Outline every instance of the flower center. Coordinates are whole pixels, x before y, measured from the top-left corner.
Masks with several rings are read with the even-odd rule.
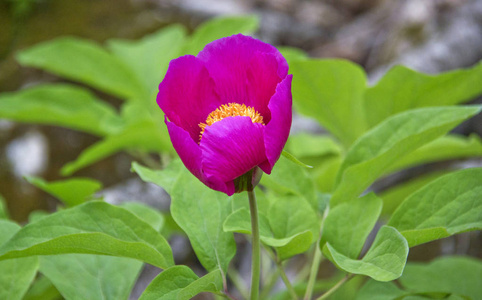
[[[264,125],[263,118],[253,107],[247,106],[244,104],[230,103],[222,105],[208,115],[205,123],[200,123],[199,126],[201,129],[200,137],[201,139],[206,127],[211,125],[218,121],[219,121],[227,117],[240,116],[246,116],[250,117],[253,123],[259,123]]]

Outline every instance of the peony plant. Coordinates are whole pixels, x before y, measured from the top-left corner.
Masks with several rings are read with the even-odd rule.
[[[470,249],[479,247],[469,242],[478,238],[482,224],[482,168],[468,164],[482,155],[482,141],[476,133],[466,137],[451,130],[466,120],[479,118],[480,105],[461,105],[482,94],[482,64],[437,75],[423,74],[399,65],[392,68],[375,85],[368,85],[365,72],[360,66],[343,60],[310,58],[299,49],[272,46],[248,35],[257,29],[256,17],[231,17],[210,20],[190,35],[179,25],[169,26],[138,41],[109,40],[104,47],[78,38],[59,38],[19,52],[16,59],[24,66],[38,68],[120,98],[120,111],[84,87],[70,83],[41,84],[15,92],[0,94],[0,118],[21,122],[61,126],[95,135],[99,140],[62,168],[61,175],[68,176],[122,150],[132,155],[132,171],[144,181],[158,185],[169,195],[170,209],[162,211],[137,202],[114,205],[100,199],[101,182],[88,178],[73,177],[50,181],[27,175],[24,180],[59,199],[56,212],[33,212],[28,223],[21,225],[10,219],[4,199],[0,197],[0,299],[191,299],[202,293],[216,299],[478,299],[482,293],[479,282],[482,266],[480,259],[468,255],[430,256],[430,262],[415,262],[413,254],[437,246],[437,241],[454,242],[454,235],[462,234]],[[380,184],[387,175],[407,173],[413,166],[452,161],[451,167],[410,177],[381,189]],[[330,133],[323,135],[290,133],[293,111],[315,120]],[[144,287],[140,281],[133,289],[145,263],[158,268],[159,274]],[[176,245],[179,240],[189,241],[188,258],[182,256]],[[251,267],[251,275],[244,275],[245,266]],[[251,251],[246,250],[245,243],[251,243]],[[466,165],[454,163],[466,159]]]

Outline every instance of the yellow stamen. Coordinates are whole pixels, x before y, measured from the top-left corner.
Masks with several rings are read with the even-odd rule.
[[[227,117],[238,116],[246,116],[250,117],[253,123],[259,123],[264,125],[263,118],[253,107],[247,106],[244,104],[230,103],[222,105],[208,115],[205,123],[200,123],[199,126],[201,128],[200,139],[204,132],[206,127],[211,125],[218,121],[219,121]]]

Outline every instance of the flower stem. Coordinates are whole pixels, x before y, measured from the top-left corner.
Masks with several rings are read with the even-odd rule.
[[[258,300],[259,296],[260,272],[260,239],[259,232],[258,215],[257,204],[255,194],[253,188],[248,188],[248,195],[250,208],[252,231],[252,269],[251,292],[250,300]]]
[[[293,300],[298,300],[298,297],[294,289],[285,272],[281,261],[277,260],[276,259],[276,264],[277,264],[280,275],[290,295]]]
[[[331,288],[326,292],[318,298],[315,300],[322,300],[326,299],[330,296],[336,291],[345,283],[353,277],[353,274],[349,274],[344,277],[337,283]]]

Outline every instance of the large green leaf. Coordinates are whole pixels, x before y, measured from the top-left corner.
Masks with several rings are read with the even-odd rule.
[[[172,146],[165,127],[160,127],[156,122],[142,122],[127,126],[123,131],[115,135],[112,135],[84,150],[76,160],[65,165],[60,172],[64,175],[70,175],[79,170],[105,158],[122,150],[138,150],[147,152],[151,151],[156,152],[172,151]]]
[[[29,257],[27,258],[19,258],[6,261],[0,261],[0,299],[17,300],[22,299],[36,275],[38,267],[38,259],[35,257]],[[20,230],[20,226],[10,221],[0,219],[0,246],[8,240]]]
[[[425,145],[406,156],[403,157],[395,162],[386,172],[387,173],[393,172],[402,169],[426,163],[452,159],[458,159],[476,156],[481,158],[482,154],[482,140],[478,135],[474,134],[469,137],[454,135],[449,135],[441,137]]]
[[[162,268],[166,268],[174,264],[171,250],[166,240],[149,225],[125,209],[102,202],[92,201],[47,216],[27,225],[18,232],[5,244],[0,249],[0,260],[20,257],[74,253],[99,254],[134,258]]]
[[[134,72],[133,72],[117,58],[96,44],[86,40],[70,37],[64,37],[36,45],[19,53],[16,58],[22,65],[40,68],[61,76],[88,84],[101,90],[123,98],[134,98],[145,93]]]
[[[40,257],[40,271],[51,280],[61,293],[65,299],[114,299],[128,299],[131,290],[141,270],[143,262],[129,258],[100,255],[70,254],[47,256]],[[129,202],[122,205],[122,207],[127,209],[158,231],[162,228],[163,218],[159,212],[147,206],[133,202]]]
[[[81,300],[85,299],[96,300],[117,300],[128,299],[132,288],[142,267],[142,262],[133,259],[98,255],[74,254],[64,254],[66,255],[40,256],[40,272],[50,279],[58,290],[66,300]]]
[[[347,61],[337,60],[329,60],[310,59],[299,61],[293,61],[290,66],[290,70],[293,74],[293,88],[292,90],[294,99],[293,103],[295,107],[300,113],[314,118],[318,121],[339,139],[344,145],[348,146],[365,131],[367,127],[364,115],[363,106],[363,96],[366,86],[366,76],[363,70],[357,65]]]
[[[382,201],[375,194],[371,193],[359,199],[354,199],[348,202],[341,204],[330,211],[324,222],[324,226],[322,235],[321,246],[327,242],[341,253],[349,258],[357,259],[362,249],[366,239],[376,223],[380,214],[382,206]]]
[[[231,16],[227,17],[214,18],[200,25],[187,41],[183,49],[184,54],[188,54],[197,55],[202,50],[206,44],[218,39],[240,33],[249,34],[257,30],[259,25],[258,18],[255,16]]]
[[[293,194],[304,197],[313,207],[317,207],[317,202],[315,186],[313,180],[304,167],[296,164],[282,155],[275,165],[270,175],[264,175],[261,179],[261,184],[277,192]]]
[[[102,184],[95,180],[87,178],[75,178],[52,182],[47,182],[40,178],[26,176],[25,178],[28,182],[59,199],[68,206],[73,206],[81,204],[89,200],[88,197],[93,195],[97,191],[102,188]]]
[[[170,194],[173,185],[176,181],[181,172],[184,167],[180,159],[173,159],[167,167],[161,170],[153,170],[149,168],[142,166],[134,161],[132,164],[132,171],[136,172],[140,177],[143,181],[153,183],[163,188],[166,192]]]
[[[338,185],[331,200],[332,206],[356,197],[367,188],[395,162],[411,152],[441,136],[466,119],[476,114],[481,110],[481,106],[423,108],[400,113],[384,121],[363,135],[350,149],[339,171],[337,178]]]
[[[408,110],[421,107],[453,105],[466,101],[482,93],[482,87],[479,83],[482,76],[482,63],[479,64],[469,69],[453,71],[435,75],[430,75],[419,73],[402,66],[395,66],[374,86],[366,90],[365,103],[366,115],[370,116],[367,120],[368,124],[372,127],[392,115]]]
[[[180,291],[178,295],[178,300],[187,300],[191,299],[198,294],[202,292],[218,292],[222,290],[223,286],[222,272],[219,270],[215,270],[198,279],[191,283]]]
[[[359,274],[369,276],[378,281],[390,281],[396,279],[401,276],[405,265],[409,250],[407,242],[403,236],[398,231],[392,227],[387,226],[383,226],[378,233],[372,245],[366,255],[360,260],[356,260],[348,257],[342,254],[328,242],[323,249],[324,254],[338,266],[342,269],[350,273]]]
[[[135,72],[140,82],[142,82],[146,90],[150,94],[155,90],[163,78],[167,70],[169,61],[175,58],[179,53],[185,38],[185,28],[179,25],[173,25],[162,29],[150,35],[145,36],[140,41],[116,40],[109,40],[108,45],[112,52]]]
[[[337,155],[341,154],[342,150],[341,146],[335,141],[330,137],[326,135],[316,135],[308,134],[304,133],[290,136],[286,145],[286,147],[290,153],[297,157],[316,157],[328,155]]]
[[[98,99],[88,91],[77,87],[65,84],[46,84],[12,93],[6,93],[0,94],[0,118],[10,119],[18,122],[22,122],[46,124],[60,126],[82,131],[98,135],[112,134],[120,130],[123,122],[116,112],[114,108]]]
[[[461,296],[469,297],[474,300],[479,299],[482,294],[482,286],[479,281],[482,277],[482,261],[474,258],[457,256],[451,256],[447,257],[441,257],[429,263],[408,263],[400,280],[400,284],[408,290],[419,293],[440,293],[457,294]]]
[[[452,235],[461,232],[473,230],[482,229],[482,168],[473,168],[451,173],[433,181],[410,196],[402,203],[394,213],[388,224],[396,228],[405,236],[411,247],[420,244]]]
[[[207,187],[186,170],[184,170],[174,184],[171,191],[171,212],[173,217],[176,222],[186,233],[197,256],[201,263],[209,272],[218,269],[224,274],[226,274],[227,268],[236,251],[236,245],[232,233],[223,232],[223,223],[227,216],[231,211],[229,199],[225,194],[212,190]]]

